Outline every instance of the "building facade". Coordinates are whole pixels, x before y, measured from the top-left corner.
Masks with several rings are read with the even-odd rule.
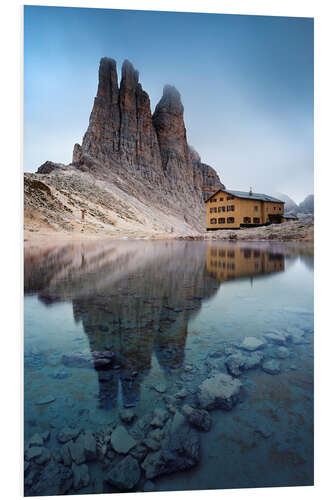
[[[254,193],[250,190],[249,192],[224,190],[220,189],[206,200],[206,230],[234,229],[239,229],[242,227],[255,227],[271,223],[281,223],[285,221],[284,214],[284,202],[276,198],[264,194]]]

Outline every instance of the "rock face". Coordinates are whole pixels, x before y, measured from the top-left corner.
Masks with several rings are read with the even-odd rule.
[[[202,162],[198,153],[188,145],[180,93],[169,84],[164,87],[163,95],[152,115],[149,97],[140,84],[138,72],[128,60],[123,62],[119,86],[116,61],[105,57],[100,60],[97,94],[95,98],[87,129],[81,144],[74,144],[72,162],[68,166],[48,161],[43,164],[35,174],[26,173],[24,185],[25,201],[25,228],[36,232],[42,228],[50,230],[112,234],[122,230],[132,233],[139,232],[145,234],[164,233],[191,234],[205,231],[205,211],[204,200],[223,186],[215,170]],[[86,210],[84,229],[80,222],[82,209]]]
[[[170,85],[164,87],[163,96],[157,105],[153,117],[151,113],[149,95],[143,90],[139,81],[139,74],[128,60],[123,63],[120,87],[118,87],[118,78],[115,60],[103,57],[100,62],[98,89],[88,127],[83,139],[82,146],[75,144],[73,154],[73,163],[90,167],[95,159],[107,164],[112,163],[112,168],[121,173],[125,169],[134,175],[169,191],[171,187],[179,193],[185,193],[192,189],[201,195],[214,192],[222,185],[215,171],[207,165],[201,163],[199,155],[187,145],[186,131],[183,116],[184,110],[178,90]]]
[[[43,229],[60,231],[113,234],[123,230],[132,234],[174,233],[192,235],[205,230],[205,211],[204,200],[219,189],[224,187],[214,169],[201,161],[199,154],[188,144],[184,119],[184,109],[179,91],[168,84],[164,88],[163,95],[152,115],[149,97],[140,84],[138,72],[128,60],[123,62],[119,86],[116,61],[105,57],[100,61],[97,93],[90,116],[89,123],[81,144],[76,143],[73,148],[72,163],[67,165],[47,161],[34,174],[26,173],[24,178],[25,228],[33,232]],[[85,223],[83,229],[81,221],[81,209],[85,209]]]
[[[147,188],[152,188],[150,195],[151,202],[157,201],[181,213],[182,217],[192,219],[195,227],[204,220],[204,200],[223,185],[214,169],[206,164],[201,163],[200,156],[188,145],[183,115],[184,111],[180,94],[176,88],[169,85],[164,86],[163,94],[152,117],[149,96],[142,88],[139,82],[139,74],[127,59],[122,66],[121,81],[119,87],[115,60],[104,57],[100,60],[98,90],[90,117],[89,124],[81,145],[75,144],[73,152],[73,165],[84,171],[93,172],[95,176],[105,179],[114,174],[121,176],[125,182],[129,182],[129,188],[134,179],[143,182]],[[139,185],[136,194],[143,201]]]
[[[152,122],[149,95],[143,91],[141,85],[138,81],[139,74],[128,60],[123,63],[120,87],[118,89],[118,78],[115,60],[103,57],[100,62],[98,89],[88,127],[83,139],[82,146],[75,144],[73,154],[73,163],[86,161],[86,156],[106,162],[112,161],[118,164],[119,171],[121,171],[121,165],[126,166],[134,174],[139,172],[144,178],[157,182],[161,181],[161,161],[157,138]]]

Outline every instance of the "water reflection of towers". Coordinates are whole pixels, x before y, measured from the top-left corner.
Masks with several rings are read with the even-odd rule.
[[[163,371],[182,368],[189,319],[200,310],[202,301],[216,293],[219,284],[206,271],[206,245],[202,242],[173,241],[115,242],[104,240],[100,241],[74,244],[30,252],[25,255],[25,291],[38,291],[39,299],[51,306],[56,302],[68,300],[72,301],[75,320],[81,321],[88,338],[99,384],[100,403],[102,407],[115,406],[121,393],[125,404],[134,404],[139,400],[141,383],[151,367],[153,355]],[[109,357],[109,371],[95,361],[97,352]],[[116,360],[112,365],[110,357],[114,351]]]
[[[111,351],[115,353],[116,363],[111,370],[98,370],[99,392],[99,398],[100,406],[104,408],[116,407],[120,390],[124,406],[136,405],[140,397],[140,386],[151,368],[152,356],[155,356],[161,368],[166,371],[179,368],[183,365],[189,315],[195,309],[185,310],[170,307],[168,298],[146,298],[135,295],[128,295],[108,296],[104,293],[103,296],[86,299],[74,299],[73,304],[74,316],[77,321],[82,320],[92,352]],[[197,300],[196,309],[201,307]]]

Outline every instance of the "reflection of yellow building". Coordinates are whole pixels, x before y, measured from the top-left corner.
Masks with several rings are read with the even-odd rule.
[[[206,263],[207,271],[215,278],[222,282],[238,278],[247,277],[275,272],[279,272],[284,271],[285,267],[284,262],[284,255],[277,253],[273,253],[266,250],[247,248],[230,247],[228,248],[216,246],[209,246],[207,249]]]
[[[220,190],[211,196],[206,201],[206,226],[207,230],[229,229],[238,229],[242,227],[255,227],[270,223],[281,223],[286,221],[284,214],[284,202],[276,198],[263,194],[253,193],[251,188],[249,192]]]

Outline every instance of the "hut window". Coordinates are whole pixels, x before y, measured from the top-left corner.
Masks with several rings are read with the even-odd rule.
[[[220,224],[224,224],[225,222],[225,218],[218,218],[218,223]]]
[[[260,218],[254,217],[253,219],[253,223],[257,224],[260,223]]]
[[[258,212],[258,208],[260,208],[258,206],[254,206],[254,211],[257,212]]]
[[[216,218],[212,218],[211,220],[210,218],[210,223],[212,224],[216,224]]]
[[[219,207],[218,208],[218,212],[225,212],[225,206],[221,206]]]
[[[243,220],[244,223],[251,223],[251,217],[244,217]]]
[[[227,223],[234,223],[234,217],[228,217],[227,219]]]
[[[222,198],[220,198],[221,203],[224,199],[223,196]]]
[[[231,205],[227,206],[227,211],[234,211],[235,208],[234,205]]]
[[[227,196],[227,200],[233,200],[234,198],[234,196]]]

